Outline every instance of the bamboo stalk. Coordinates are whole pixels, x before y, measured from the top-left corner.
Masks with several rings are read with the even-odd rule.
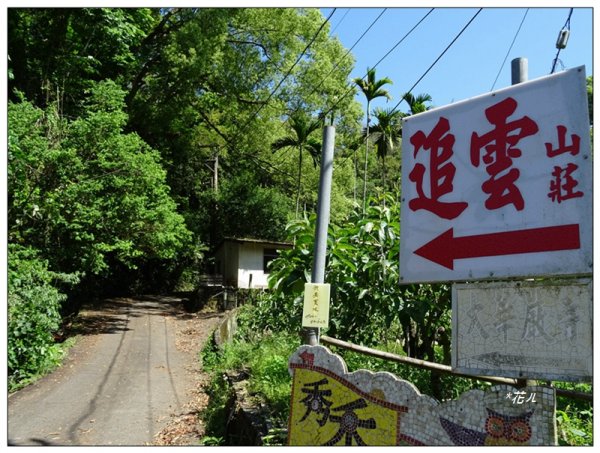
[[[518,384],[517,379],[487,376],[478,376],[470,375],[454,372],[450,366],[390,353],[347,342],[327,336],[322,336],[319,340],[323,343],[349,350],[371,356],[420,368],[466,378],[479,380],[489,382],[496,384],[506,384],[514,386]],[[557,396],[561,396],[574,399],[578,399],[593,402],[593,394],[569,390],[555,388]]]

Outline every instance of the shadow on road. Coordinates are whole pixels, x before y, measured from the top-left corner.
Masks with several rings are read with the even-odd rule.
[[[219,313],[190,313],[184,309],[186,299],[184,295],[169,296],[165,295],[144,295],[140,296],[105,299],[99,302],[84,306],[76,317],[66,328],[67,336],[103,334],[110,334],[128,331],[128,319],[134,317],[152,315],[176,318],[182,320],[195,318],[208,319],[220,316]]]
[[[22,445],[29,446],[56,446],[61,444],[56,444],[51,442],[44,439],[32,438],[31,438],[25,443],[18,443],[9,439],[7,441],[7,446],[24,446]]]

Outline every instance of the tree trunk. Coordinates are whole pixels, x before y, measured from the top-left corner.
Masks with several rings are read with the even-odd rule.
[[[382,162],[383,178],[383,192],[384,196],[383,197],[383,206],[385,209],[386,205],[386,199],[385,195],[386,191],[386,172],[385,153],[382,158]]]
[[[369,137],[370,115],[370,101],[371,100],[367,99],[367,116],[366,137],[365,160],[364,168],[363,185],[363,214],[367,213],[366,212],[366,203],[367,181],[368,158],[369,148]]]
[[[353,199],[354,203],[356,203],[357,189],[358,167],[357,156],[357,149],[355,149],[354,152],[354,182]]]
[[[302,162],[302,151],[303,151],[302,147],[299,147],[299,156],[298,173],[297,190],[296,209],[296,213],[295,218],[298,219],[298,215],[300,198],[301,184]]]

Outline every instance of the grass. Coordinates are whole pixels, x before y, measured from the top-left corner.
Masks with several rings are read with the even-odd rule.
[[[208,408],[203,417],[207,425],[206,438],[202,441],[207,445],[213,445],[223,441],[224,429],[227,415],[224,410],[229,390],[222,373],[244,370],[249,376],[248,388],[251,394],[263,401],[271,410],[271,415],[275,428],[264,440],[265,444],[274,445],[285,445],[285,429],[289,412],[291,388],[291,377],[288,372],[288,359],[301,343],[299,336],[286,333],[270,333],[262,335],[247,332],[245,338],[238,338],[219,351],[214,345],[208,345],[203,352],[204,369],[214,372],[210,390],[211,398]],[[558,441],[560,445],[580,446],[593,444],[593,403],[558,397],[556,414]],[[349,370],[366,369],[374,371],[388,371],[412,383],[424,394],[431,394],[430,372],[405,365],[331,347],[330,349],[344,358]],[[441,377],[441,386],[443,393],[443,399],[454,399],[472,388],[488,388],[490,383],[446,375]],[[554,387],[592,393],[591,384],[562,383],[556,382]],[[401,353],[391,345],[390,352]]]
[[[224,435],[224,429],[227,421],[226,406],[231,392],[224,377],[224,373],[232,373],[243,371],[248,374],[248,390],[250,395],[261,400],[270,409],[270,419],[275,427],[264,442],[273,445],[285,444],[285,437],[282,433],[287,426],[291,391],[291,377],[288,371],[288,359],[300,344],[300,337],[280,333],[276,334],[266,334],[252,340],[237,338],[220,350],[214,344],[207,344],[202,353],[202,363],[205,370],[211,372],[213,376],[207,392],[210,397],[209,405],[202,415],[206,428],[206,437],[201,441],[204,443],[222,439]]]
[[[556,417],[559,445],[584,446],[593,445],[593,403],[562,397],[557,397]],[[592,393],[592,385],[585,383],[555,383],[555,387],[588,393]]]

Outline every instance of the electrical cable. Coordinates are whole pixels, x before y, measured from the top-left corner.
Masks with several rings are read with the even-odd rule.
[[[403,96],[397,104],[393,108],[390,113],[393,113],[398,107],[403,100],[405,100],[406,95],[412,92],[412,91],[437,63],[450,48],[470,25],[478,15],[479,15],[483,8],[480,8],[475,14],[456,36],[437,58],[423,74],[407,92]]]
[[[364,37],[381,17],[385,12],[388,8],[384,8],[380,14],[377,17],[346,52],[334,65],[330,71],[318,82],[313,90],[305,97],[308,97],[315,93],[324,82],[335,70],[354,48]],[[289,114],[292,115],[300,109],[300,106],[298,106]],[[321,116],[325,117],[326,113]]]
[[[331,29],[330,35],[334,35],[333,34],[335,31],[344,20],[350,11],[351,8],[347,8],[347,10],[340,20],[333,29],[332,31]]]
[[[240,131],[236,136],[236,139],[256,117],[262,109],[270,100],[283,83],[291,73],[294,68],[300,61],[306,52],[316,39],[326,24],[331,18],[336,11],[335,7],[327,18],[321,25],[313,37],[284,76],[279,82],[276,86],[271,92],[267,98],[259,107],[256,111],[249,119],[240,130]]]
[[[375,69],[393,50],[409,36],[434,10],[436,8],[431,8],[403,37],[370,69]],[[354,92],[355,87],[352,83],[348,83],[347,90],[332,106],[332,107],[322,114],[324,118],[325,117],[334,110],[337,105],[351,93]],[[367,72],[363,77],[364,79],[368,74]]]
[[[561,51],[563,47],[567,45],[565,41],[564,46],[560,46],[559,41],[561,36],[559,33],[559,39],[556,44],[557,50],[558,48],[557,53],[555,58],[553,62],[552,68],[550,74],[554,73],[557,62],[559,61],[558,58]],[[567,30],[567,38],[568,36],[568,32],[570,32],[570,22],[571,16],[573,12],[573,8],[570,8],[570,10],[566,21],[565,24],[561,30],[561,34],[563,30]]]
[[[511,43],[503,61],[491,88],[490,91],[493,91],[494,88],[503,69],[507,59],[509,55],[521,29],[527,15],[529,11],[529,8],[527,8],[519,26]]]
[[[257,116],[262,109],[270,100],[285,80],[291,73],[293,69],[303,57],[307,51],[314,42],[320,33],[336,11],[338,8],[334,8],[327,18],[321,25],[312,38],[300,54],[296,60],[273,90],[272,90],[267,98],[254,113],[250,117],[238,131],[238,132],[232,139],[228,140],[217,127],[208,122],[208,125],[213,129],[225,140],[227,149],[234,150],[234,144],[240,136]],[[255,161],[260,160],[248,153],[242,153],[238,156],[241,158],[248,158]],[[275,167],[271,164],[269,164],[270,167],[281,172],[282,173],[287,175],[287,173]]]
[[[426,18],[433,12],[435,8],[431,8],[427,14],[400,40],[373,66],[373,68],[377,67],[384,59],[388,57],[397,46],[402,43],[407,36],[412,33],[413,30]]]

